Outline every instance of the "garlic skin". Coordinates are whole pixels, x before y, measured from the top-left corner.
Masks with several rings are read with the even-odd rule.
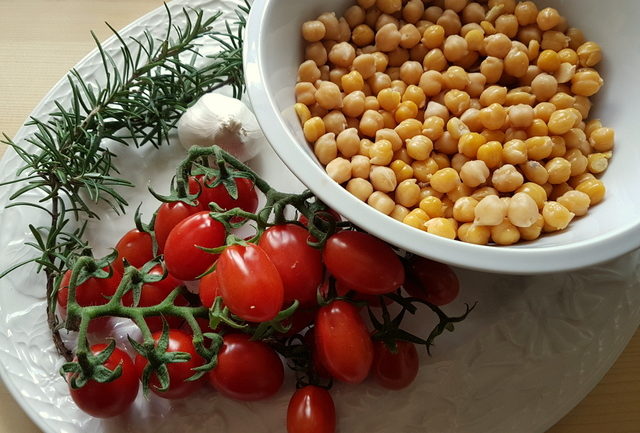
[[[183,147],[188,150],[193,145],[207,147],[216,144],[243,162],[252,159],[265,147],[266,140],[253,113],[242,101],[216,93],[209,93],[204,95],[191,107],[185,111],[179,120],[177,126],[178,138]]]

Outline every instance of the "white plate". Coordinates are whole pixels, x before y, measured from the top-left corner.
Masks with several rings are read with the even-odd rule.
[[[479,301],[476,311],[452,334],[445,334],[438,342],[433,358],[422,357],[422,368],[414,385],[405,391],[388,392],[368,382],[358,386],[335,385],[333,392],[338,410],[340,431],[352,433],[390,432],[483,433],[499,432],[540,433],[549,428],[585,396],[611,366],[640,322],[640,255],[636,252],[605,265],[574,273],[532,277],[502,276],[459,270],[463,288],[460,300],[448,310],[454,313],[461,310],[463,302]],[[134,407],[124,415],[108,421],[95,420],[80,412],[68,397],[66,384],[57,372],[62,362],[53,349],[45,319],[44,276],[34,274],[34,267],[23,267],[0,281],[0,376],[22,407],[44,432],[187,432],[270,433],[283,432],[286,407],[293,385],[290,376],[277,396],[263,402],[243,403],[226,399],[207,389],[188,399],[171,403],[157,398],[146,401],[140,395]],[[164,185],[176,161],[183,156],[178,145],[156,151],[151,146],[139,152],[120,149],[128,157],[116,161],[123,173],[130,173],[138,188],[126,194],[131,204],[146,200],[143,210],[149,216],[156,205],[145,192],[147,184]],[[28,207],[0,210],[1,269],[32,256],[34,251],[22,244],[30,239],[27,223],[46,223],[42,216]],[[293,190],[301,187],[273,153],[266,152],[251,164],[276,187]],[[93,222],[90,229],[96,243],[105,248],[131,226],[131,215],[121,219],[104,209],[102,223]],[[121,33],[125,36],[137,35],[147,26],[161,32],[165,23],[165,12],[161,8],[133,23]],[[63,79],[31,114],[41,118],[53,108],[53,101],[69,102],[69,90]],[[77,65],[85,79],[102,80],[98,54],[93,52]],[[21,161],[10,149],[0,164],[0,181],[11,179]],[[235,1],[189,1],[189,6],[224,10],[229,17]],[[413,321],[412,328],[429,330],[432,318],[426,313]],[[15,188],[0,188],[0,204],[4,205]],[[22,144],[32,129],[22,128],[15,138]],[[172,2],[169,6],[176,15],[186,2]],[[114,49],[113,40],[104,46]]]

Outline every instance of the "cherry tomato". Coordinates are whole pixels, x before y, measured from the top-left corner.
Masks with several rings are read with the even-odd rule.
[[[171,291],[168,291],[155,285],[149,284],[143,284],[138,305],[140,307],[148,307],[157,305],[164,301]],[[150,316],[145,318],[145,321],[152,332],[154,332],[162,330],[163,324],[162,317],[158,316]],[[178,328],[182,323],[183,319],[175,316],[164,316],[170,328]],[[133,296],[132,292],[127,292],[122,299],[123,305],[128,306],[133,306]],[[174,301],[174,305],[181,306],[185,306],[190,305],[183,295],[178,295]]]
[[[169,234],[174,227],[180,222],[195,213],[205,210],[200,205],[196,206],[190,206],[182,202],[173,202],[169,203],[163,203],[157,211],[154,226],[154,230],[159,252],[163,252]]]
[[[263,249],[254,243],[246,245],[233,245],[226,248],[219,258],[216,269],[220,290],[220,294],[230,311],[246,321],[261,322],[268,321],[274,318],[282,308],[284,292],[282,281],[277,269]]]
[[[116,348],[103,365],[111,370],[121,366],[122,370],[121,376],[110,382],[101,383],[90,380],[83,387],[76,389],[70,387],[70,395],[79,408],[93,417],[102,418],[112,417],[121,414],[131,406],[137,395],[139,387],[139,377],[130,357],[122,350]],[[108,345],[105,344],[98,344],[91,347],[91,351],[95,354],[102,352]]]
[[[284,377],[284,368],[281,360],[277,353],[262,341],[251,341],[249,335],[239,334],[226,334],[224,338],[224,343],[218,355],[218,365],[209,372],[209,379],[212,385],[225,396],[240,400],[248,401],[266,398],[276,393],[282,385]]]
[[[164,254],[165,264],[168,270],[174,277],[184,281],[195,279],[212,266],[218,255],[205,252],[198,247],[214,248],[224,245],[226,233],[223,225],[209,216],[209,212],[201,211],[188,217],[176,225],[167,238]]]
[[[368,376],[373,359],[373,344],[366,327],[358,312],[357,308],[352,304],[345,301],[338,300],[320,308],[317,314],[315,324],[315,348],[319,360],[333,377],[341,381],[349,383],[360,383]]]
[[[323,253],[323,260],[329,272],[335,277],[361,293],[373,295],[380,295],[395,291],[404,281],[404,269],[400,260],[391,247],[384,242],[366,233],[354,231],[342,231],[333,235],[327,240]]]
[[[452,268],[445,264],[417,256],[412,256],[409,261],[407,280],[405,284],[405,288],[410,295],[429,302],[437,306],[442,306],[450,303],[455,300],[459,293],[459,281]]]
[[[202,277],[199,281],[199,296],[203,306],[208,308],[212,307],[217,297],[220,296],[220,287],[219,285],[217,271],[214,271]]]
[[[322,283],[324,271],[321,251],[308,245],[307,241],[310,235],[306,229],[294,224],[285,224],[271,227],[265,230],[258,244],[267,254],[277,269],[282,279],[284,290],[284,303],[287,307],[296,299],[303,305],[309,306],[317,303],[317,287]]]
[[[185,352],[191,355],[191,359],[185,362],[171,363],[167,364],[170,384],[166,391],[159,391],[160,383],[154,372],[149,382],[150,389],[157,395],[163,398],[170,399],[178,399],[186,397],[196,391],[202,384],[201,380],[187,382],[186,380],[195,374],[194,368],[204,364],[204,359],[197,353],[192,341],[191,336],[177,329],[170,329],[168,334],[169,338],[169,342],[167,352]],[[138,354],[135,360],[135,366],[139,373],[140,378],[145,367],[148,363],[147,359]],[[157,343],[163,333],[156,332],[151,335]]]
[[[150,275],[157,275],[161,276],[166,275],[159,281],[147,284],[155,286],[165,291],[167,294],[184,283],[169,273],[165,274],[163,269],[161,265],[155,265],[149,272]]]
[[[235,178],[238,194],[237,200],[232,199],[225,187],[221,184],[215,187],[210,187],[213,180],[205,186],[203,176],[200,175],[189,179],[189,193],[194,194],[200,191],[199,201],[208,209],[208,204],[212,202],[217,204],[224,210],[229,210],[237,207],[249,212],[254,213],[258,205],[258,197],[257,192],[253,183],[250,179],[244,178]]]
[[[309,385],[295,391],[290,401],[287,412],[287,433],[335,433],[336,427],[336,414],[334,402],[330,394],[326,389],[311,385]]]
[[[114,248],[118,251],[118,256],[112,265],[118,272],[123,273],[124,269],[123,259],[126,259],[130,265],[139,268],[154,258],[152,247],[152,239],[150,234],[140,231],[136,229],[132,229],[123,235]]]
[[[393,354],[382,341],[376,341],[374,344],[375,355],[372,367],[372,374],[377,383],[388,389],[397,390],[404,388],[413,382],[418,372],[419,366],[419,359],[416,347],[413,343],[402,341],[397,341],[398,352]]]

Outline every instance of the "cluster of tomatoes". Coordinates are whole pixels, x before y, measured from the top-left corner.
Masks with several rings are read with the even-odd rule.
[[[103,382],[90,380],[81,387],[70,386],[71,396],[81,409],[95,417],[110,417],[126,411],[136,397],[141,377],[147,373],[149,390],[162,398],[177,399],[190,395],[207,382],[223,395],[240,400],[264,399],[276,393],[283,383],[287,344],[295,336],[310,362],[305,364],[303,385],[292,395],[287,416],[288,433],[330,433],[335,431],[336,419],[334,403],[327,388],[321,385],[334,380],[357,385],[370,377],[386,388],[398,390],[409,385],[418,373],[419,357],[415,343],[394,338],[387,325],[384,333],[369,329],[365,320],[366,310],[386,309],[402,288],[410,296],[438,306],[451,302],[458,294],[459,282],[449,267],[423,258],[400,256],[386,243],[366,233],[352,229],[338,230],[327,238],[322,248],[311,247],[307,218],[268,227],[257,240],[231,242],[217,255],[210,250],[225,246],[228,241],[226,226],[211,216],[208,204],[213,203],[226,210],[236,208],[253,213],[259,204],[257,192],[252,180],[240,177],[235,179],[238,195],[234,200],[222,184],[211,187],[201,175],[189,178],[189,193],[199,195],[195,206],[180,201],[164,203],[157,210],[153,226],[155,241],[151,234],[135,229],[126,233],[115,246],[118,256],[105,278],[89,278],[76,287],[76,302],[81,306],[105,304],[116,292],[125,264],[140,268],[159,255],[163,260],[149,272],[164,276],[159,282],[143,284],[137,307],[157,306],[186,281],[197,281],[198,297],[191,296],[186,292],[174,298],[174,305],[227,309],[238,323],[253,325],[277,320],[282,311],[296,304],[295,312],[280,324],[286,327],[262,340],[253,338],[246,331],[223,324],[212,330],[208,318],[198,318],[203,332],[217,332],[223,337],[215,367],[198,380],[189,380],[206,361],[195,349],[190,330],[179,317],[146,317],[145,321],[157,345],[166,346],[166,352],[185,352],[189,359],[167,364],[168,386],[162,386],[158,371],[147,372],[148,359],[139,354],[132,360],[122,349],[110,347],[104,366],[111,370],[121,367],[121,374],[114,380]],[[59,309],[64,314],[71,274],[69,270],[62,278],[58,292]],[[91,321],[89,330],[97,330],[106,325],[103,317]],[[134,306],[133,295],[129,292],[122,297],[122,306]],[[101,344],[90,347],[98,357],[109,346]],[[331,214],[324,212],[318,218],[329,218]]]

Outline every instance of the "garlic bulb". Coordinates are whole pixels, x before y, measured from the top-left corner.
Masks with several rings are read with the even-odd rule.
[[[263,134],[254,115],[242,101],[216,93],[209,93],[204,95],[191,107],[184,112],[177,124],[178,137],[183,147],[187,149],[194,145],[207,147],[215,144],[232,154],[241,161],[246,161],[254,157],[265,147],[266,139]]]

